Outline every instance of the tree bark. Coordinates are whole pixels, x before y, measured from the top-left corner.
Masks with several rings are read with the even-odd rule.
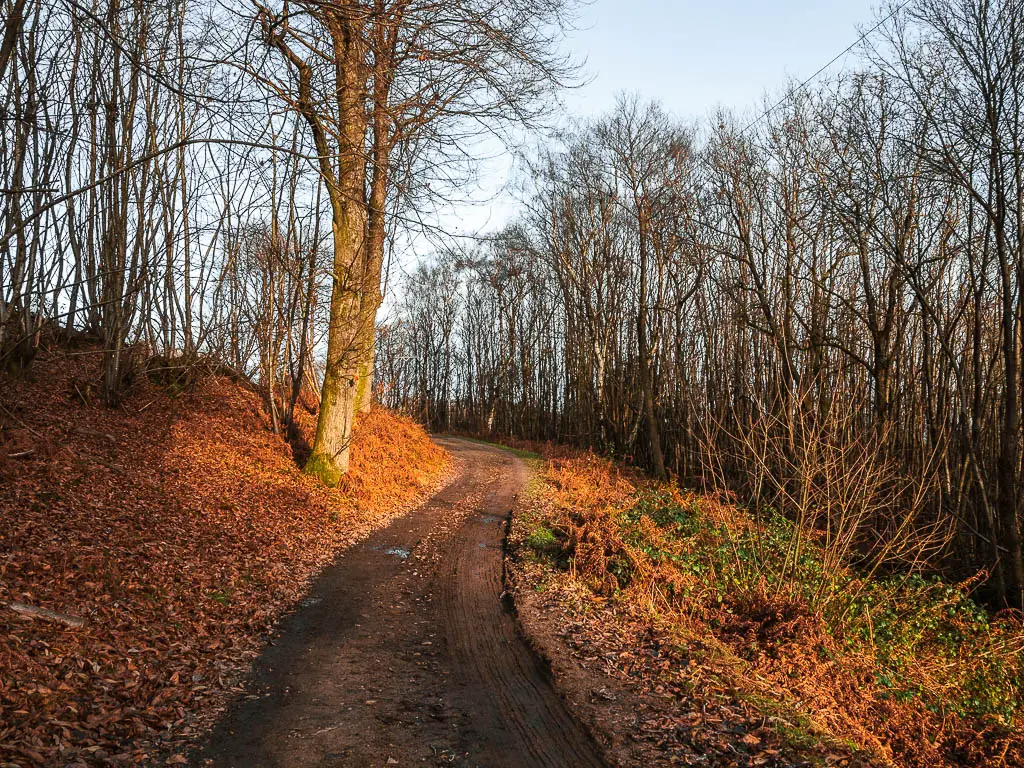
[[[300,95],[298,106],[312,128],[319,155],[321,172],[328,190],[332,207],[332,228],[334,252],[332,296],[330,305],[327,356],[316,437],[304,471],[320,478],[327,485],[337,485],[349,468],[349,458],[360,365],[359,344],[362,315],[360,295],[364,284],[364,264],[367,228],[365,179],[366,171],[364,143],[367,125],[365,102],[366,88],[365,49],[360,20],[343,10],[325,10],[325,19],[332,38],[337,94],[338,151],[335,156],[329,150],[326,134],[310,103],[310,70],[282,41],[278,45],[298,68],[300,75]],[[339,158],[336,172],[331,162],[332,156]]]

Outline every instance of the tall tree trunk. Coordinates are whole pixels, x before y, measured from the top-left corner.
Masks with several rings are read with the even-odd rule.
[[[667,477],[658,423],[655,411],[653,384],[651,369],[652,363],[647,330],[648,319],[647,306],[649,260],[647,250],[646,215],[638,205],[639,229],[639,287],[637,325],[637,336],[639,356],[639,374],[652,468],[656,478],[665,481]]]
[[[334,217],[333,232],[335,254],[333,284],[329,316],[327,359],[316,435],[311,455],[305,467],[306,472],[317,476],[328,485],[337,485],[343,475],[348,472],[352,427],[357,400],[360,359],[357,342],[360,335],[360,281],[358,273],[363,244],[364,224],[361,214],[361,207],[342,200]]]
[[[361,302],[361,333],[360,344],[361,356],[357,397],[357,407],[360,413],[369,412],[372,407],[375,348],[376,316],[383,299],[381,285],[386,236],[385,216],[390,179],[389,164],[392,145],[391,122],[389,107],[398,24],[382,24],[380,17],[374,28],[374,48],[376,68],[373,77],[372,147],[370,159],[370,186],[368,203],[367,242],[366,262]],[[377,2],[377,14],[383,15],[383,3]]]
[[[1003,404],[1003,419],[997,465],[999,496],[998,505],[1001,525],[1005,539],[1006,555],[1006,599],[1011,607],[1024,608],[1024,561],[1018,511],[1020,493],[1018,471],[1020,445],[1019,356],[1017,333],[1017,320],[1014,303],[1015,286],[1012,278],[1006,239],[1002,229],[1002,209],[999,209],[1000,219],[997,224],[997,253],[1000,263],[1003,295],[1002,312],[1003,359],[1005,376]]]
[[[349,468],[349,457],[360,365],[364,360],[360,347],[363,314],[361,296],[366,281],[365,268],[367,223],[365,140],[367,125],[365,101],[366,91],[365,46],[359,21],[343,11],[330,13],[329,23],[334,51],[335,75],[338,86],[338,123],[340,127],[337,178],[333,178],[326,137],[317,118],[311,121],[332,206],[332,225],[334,250],[333,281],[329,320],[327,358],[316,437],[305,471],[318,477],[328,485],[337,485]],[[308,68],[303,73],[308,94]]]

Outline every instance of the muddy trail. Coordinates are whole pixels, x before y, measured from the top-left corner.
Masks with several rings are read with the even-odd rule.
[[[551,686],[542,664],[521,638],[508,602],[503,600],[503,543],[511,507],[528,474],[522,462],[504,450],[446,437],[440,441],[460,462],[457,478],[425,504],[349,550],[321,576],[300,608],[283,620],[254,668],[248,695],[233,704],[193,760],[193,765],[300,768],[308,766],[461,766],[465,768],[597,767],[603,765],[596,749]]]

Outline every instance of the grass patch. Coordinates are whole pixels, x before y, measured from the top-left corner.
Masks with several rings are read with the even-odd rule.
[[[482,445],[498,448],[525,460],[538,460],[542,457],[538,452],[524,449],[508,445],[479,438],[457,435],[458,439]]]
[[[561,550],[561,544],[551,529],[544,526],[540,526],[530,533],[526,539],[526,545],[539,554],[549,554]]]

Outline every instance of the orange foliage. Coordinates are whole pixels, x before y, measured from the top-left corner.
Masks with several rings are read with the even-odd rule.
[[[444,476],[448,458],[415,423],[381,410],[357,421],[351,474],[341,489],[328,489],[301,473],[287,444],[271,432],[257,395],[224,378],[209,378],[177,398],[140,376],[120,409],[107,409],[89,397],[99,379],[99,356],[92,350],[47,353],[35,361],[29,381],[0,377],[0,602],[16,601],[86,618],[83,630],[26,618],[0,606],[0,763],[146,762],[196,734],[196,711],[210,711],[238,686],[239,673],[276,617],[302,594],[310,578],[344,548],[424,496]]]
[[[511,539],[522,553],[538,526],[551,530],[558,540],[564,573],[530,564],[529,556],[518,565],[519,588],[543,589],[552,610],[542,620],[574,629],[560,634],[589,663],[596,658],[619,659],[607,671],[664,710],[646,760],[653,764],[686,764],[693,751],[730,754],[736,765],[773,765],[813,758],[806,748],[846,765],[949,766],[1015,765],[1024,759],[1024,737],[1019,727],[929,710],[920,699],[897,700],[877,682],[882,673],[869,653],[848,646],[800,599],[768,588],[714,585],[714,559],[700,556],[710,550],[728,551],[742,532],[756,532],[751,516],[726,500],[684,492],[670,484],[660,485],[590,453],[562,453],[543,462],[534,506],[519,510]],[[762,728],[766,717],[788,710],[806,718],[824,743],[790,752],[785,739]],[[671,524],[659,525],[647,514],[634,513],[644,493],[655,494],[660,507],[699,511],[702,523],[684,536]],[[754,701],[778,701],[779,711],[760,711]],[[695,708],[714,713],[695,725],[691,716]],[[861,752],[851,751],[841,742],[855,743]],[[676,702],[671,711],[664,699]]]

